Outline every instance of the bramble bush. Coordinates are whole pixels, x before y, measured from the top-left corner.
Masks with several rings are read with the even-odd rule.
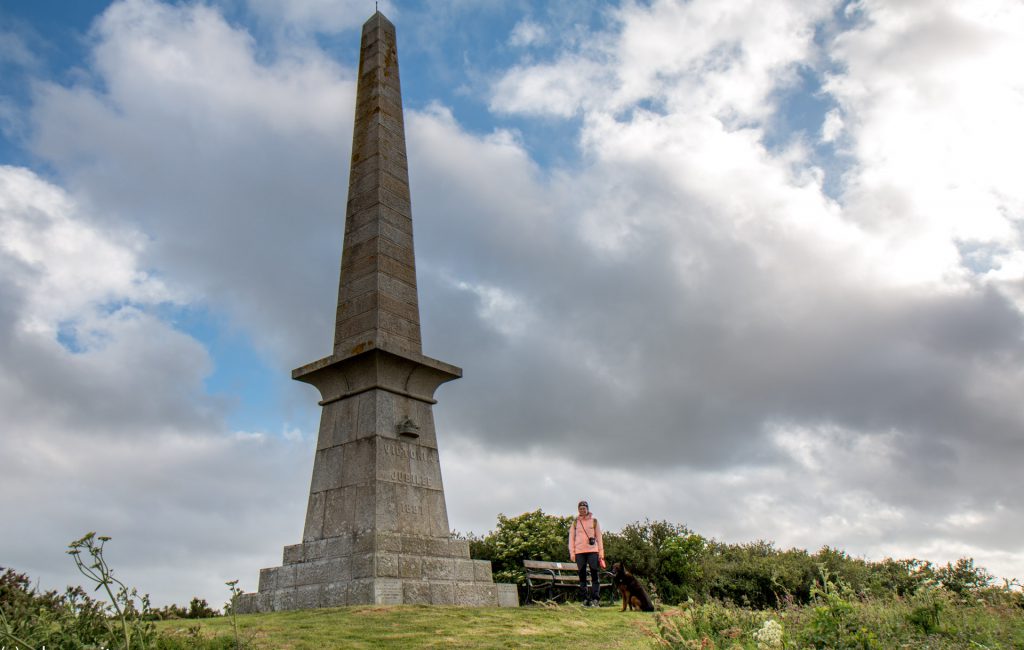
[[[28,576],[7,568],[0,568],[0,646],[14,650],[73,650],[106,648],[124,650],[147,649],[156,650],[221,649],[245,647],[238,640],[227,637],[203,638],[197,628],[183,636],[159,634],[152,621],[179,611],[196,617],[215,614],[204,600],[193,599],[188,610],[173,606],[156,611],[151,608],[148,595],[142,595],[116,578],[104,556],[104,547],[109,538],[90,533],[69,545],[69,552],[82,574],[109,598],[109,602],[90,597],[81,586],[69,587],[62,593],[55,591],[40,591],[33,586]]]
[[[539,509],[513,518],[499,513],[497,529],[482,537],[471,534],[465,537],[470,543],[471,554],[474,558],[490,560],[495,581],[519,584],[525,584],[525,576],[522,565],[523,560],[528,559],[569,562],[569,556],[567,543],[569,527],[574,517],[560,517],[548,515]]]
[[[681,524],[647,520],[626,525],[620,532],[603,532],[607,562],[623,562],[648,588],[653,598],[665,605],[719,601],[757,609],[809,604],[822,598],[814,593],[835,587],[861,598],[912,598],[923,590],[937,588],[960,599],[982,599],[991,604],[1024,607],[1020,589],[992,587],[992,576],[969,557],[936,569],[930,562],[914,559],[885,559],[876,563],[853,557],[841,550],[826,546],[813,554],[801,549],[780,550],[771,542],[763,540],[742,544],[729,544],[705,538]],[[499,516],[497,528],[483,536],[468,535],[473,557],[492,561],[496,581],[523,584],[522,560],[568,561],[567,536],[573,517],[550,516],[539,509],[516,517]]]

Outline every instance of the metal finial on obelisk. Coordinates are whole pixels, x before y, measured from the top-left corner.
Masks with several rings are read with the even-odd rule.
[[[494,585],[489,562],[470,559],[467,540],[451,540],[432,411],[435,390],[443,383],[461,377],[461,369],[422,355],[404,126],[394,25],[378,11],[363,25],[346,218],[333,354],[292,371],[293,378],[313,385],[320,391],[322,411],[302,543],[284,548],[284,565],[261,570],[259,592],[239,597],[238,611],[272,611],[371,603],[453,604],[518,606],[515,584]]]

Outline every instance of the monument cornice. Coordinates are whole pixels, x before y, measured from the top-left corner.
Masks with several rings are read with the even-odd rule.
[[[321,393],[321,406],[372,390],[379,389],[430,404],[435,404],[434,392],[442,384],[462,377],[462,369],[450,364],[414,352],[389,350],[385,348],[374,347],[353,355],[331,355],[305,365],[292,371],[292,378],[315,386]]]

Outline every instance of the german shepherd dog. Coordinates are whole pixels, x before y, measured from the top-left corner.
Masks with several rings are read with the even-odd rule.
[[[647,612],[654,612],[654,606],[650,598],[637,578],[628,571],[622,562],[613,564],[613,583],[619,590],[623,599],[622,611],[626,611],[627,605],[630,610],[638,609]]]

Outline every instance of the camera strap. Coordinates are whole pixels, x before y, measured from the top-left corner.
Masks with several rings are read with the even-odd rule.
[[[580,526],[584,529],[585,537],[588,539],[592,537],[597,537],[594,533],[594,529],[593,527],[589,534],[587,534],[586,526],[583,522],[581,517],[577,517],[576,521],[576,525]],[[593,518],[590,519],[593,521]]]

